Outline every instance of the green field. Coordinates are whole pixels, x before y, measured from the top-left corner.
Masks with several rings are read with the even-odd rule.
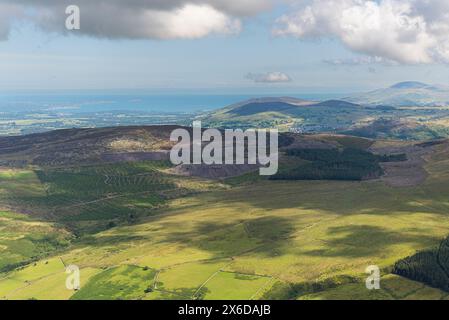
[[[137,299],[145,296],[145,290],[153,286],[154,278],[156,274],[156,270],[142,268],[135,266],[129,266],[125,265],[108,269],[94,276],[77,292],[72,297],[72,299],[79,300],[103,300],[126,299]]]
[[[49,253],[59,249],[63,249],[67,247],[71,238],[70,234],[60,227],[52,223],[36,220],[28,216],[21,214],[15,214],[8,212],[0,212],[0,271],[5,272],[43,257]]]

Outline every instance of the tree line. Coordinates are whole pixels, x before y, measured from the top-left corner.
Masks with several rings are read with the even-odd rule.
[[[375,155],[372,153],[361,149],[351,148],[345,148],[343,149],[288,149],[285,154],[291,158],[296,158],[307,161],[303,161],[297,166],[292,166],[285,168],[280,168],[279,173],[271,177],[272,180],[340,180],[359,181],[367,179],[379,177],[383,174],[383,170],[379,163],[384,162],[388,162],[407,161],[406,154],[388,155]]]

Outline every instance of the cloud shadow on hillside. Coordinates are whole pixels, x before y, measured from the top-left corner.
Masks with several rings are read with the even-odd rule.
[[[439,238],[430,236],[417,235],[394,232],[381,227],[366,225],[351,225],[347,226],[332,227],[328,229],[329,238],[325,241],[325,247],[322,249],[305,252],[305,255],[325,257],[342,257],[357,258],[375,256],[381,255],[388,252],[388,247],[398,244],[410,243],[411,244],[421,244],[425,243],[438,242]]]
[[[226,257],[230,257],[257,250],[257,252],[266,256],[277,255],[272,246],[276,247],[278,243],[283,245],[296,231],[290,218],[268,216],[231,223],[207,222],[199,222],[191,229],[185,231],[182,224],[176,225],[171,225],[171,227],[181,231],[172,232],[158,242],[161,243],[176,243],[195,247],[202,250],[208,251],[214,254],[215,258]]]

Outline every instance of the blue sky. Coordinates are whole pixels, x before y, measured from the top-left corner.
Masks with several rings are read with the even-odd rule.
[[[277,2],[269,8],[250,14],[234,14],[241,23],[240,31],[230,34],[223,32],[212,32],[194,39],[179,37],[165,39],[152,35],[137,39],[132,36],[99,35],[73,31],[69,32],[43,27],[28,18],[14,19],[8,30],[8,37],[0,41],[0,90],[120,89],[183,90],[235,93],[244,92],[314,92],[345,93],[384,87],[400,81],[412,80],[444,84],[449,75],[448,63],[427,54],[432,49],[430,41],[416,40],[412,49],[418,52],[424,46],[426,51],[412,57],[395,54],[394,40],[389,47],[377,52],[372,52],[347,40],[347,35],[341,35],[332,28],[308,31],[302,22],[294,21],[290,23],[302,23],[300,34],[294,34],[297,30],[284,30],[282,36],[273,32],[279,17],[293,17],[305,7]],[[272,72],[287,75],[290,81],[265,81]],[[307,1],[317,6],[315,16],[320,19],[320,7],[313,1]],[[349,7],[356,0],[345,0]],[[83,30],[83,11],[81,11],[81,30]],[[328,4],[336,3],[331,0],[322,0]],[[370,42],[366,47],[373,48]]]

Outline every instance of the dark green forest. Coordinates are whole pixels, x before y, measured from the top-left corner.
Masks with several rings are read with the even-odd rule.
[[[375,155],[372,153],[364,150],[353,148],[346,148],[344,149],[290,149],[286,151],[286,155],[291,158],[296,158],[307,161],[297,166],[281,167],[279,173],[270,178],[273,180],[340,180],[359,181],[371,178],[376,178],[384,173],[380,165],[381,162],[386,162],[403,161],[407,160],[406,155],[401,154],[395,155]]]
[[[430,286],[449,292],[449,237],[441,242],[440,246],[432,250],[420,252],[410,257],[401,260],[396,263],[393,270],[393,273],[407,278],[413,280],[424,283]]]

